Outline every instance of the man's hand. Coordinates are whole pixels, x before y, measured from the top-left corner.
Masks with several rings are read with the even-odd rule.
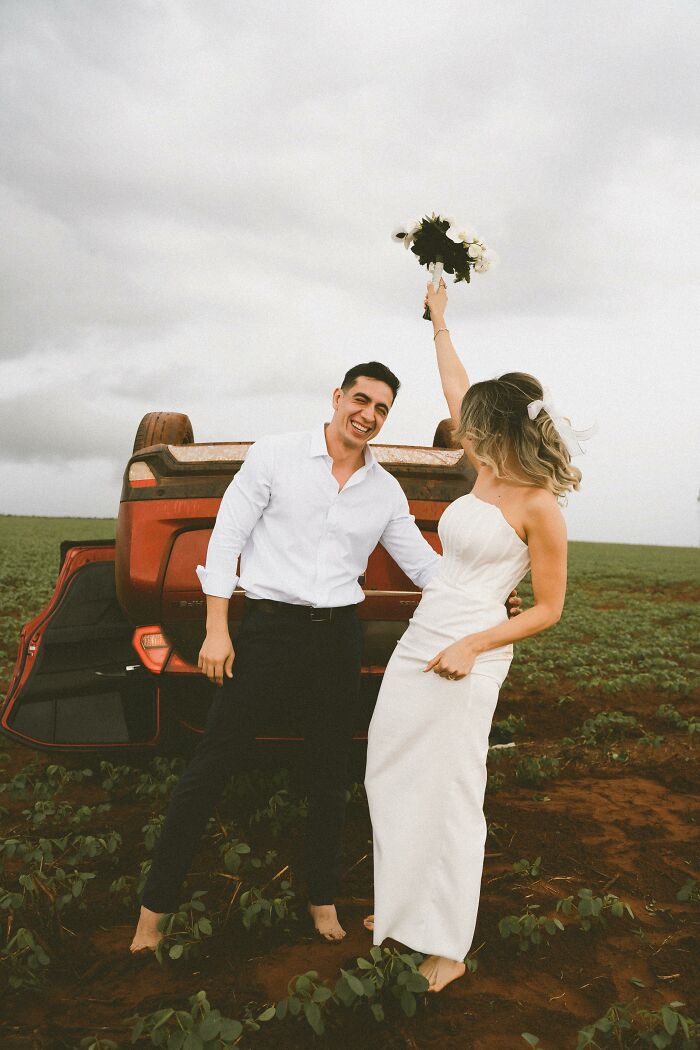
[[[506,606],[509,618],[516,616],[522,612],[522,600],[518,595],[517,590],[513,590],[507,599]]]
[[[219,631],[208,631],[198,657],[198,666],[202,673],[206,675],[211,682],[221,687],[223,683],[223,673],[225,672],[228,678],[232,678],[232,666],[235,654],[231,639],[227,629]]]

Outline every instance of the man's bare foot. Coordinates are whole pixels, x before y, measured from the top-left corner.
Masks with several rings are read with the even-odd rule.
[[[141,906],[137,927],[130,949],[133,954],[148,949],[155,950],[163,935],[157,928],[157,924],[164,913],[156,913],[146,908]]]
[[[374,931],[374,914],[364,917],[363,924],[367,930]]]
[[[336,909],[334,904],[313,905],[310,901],[308,904],[308,910],[314,922],[315,927],[318,933],[327,940],[331,942],[340,941],[346,936],[346,932],[341,926],[338,920]]]
[[[428,992],[439,992],[448,984],[465,973],[466,968],[464,963],[442,957],[431,955],[422,962],[418,968],[419,972],[429,981]]]

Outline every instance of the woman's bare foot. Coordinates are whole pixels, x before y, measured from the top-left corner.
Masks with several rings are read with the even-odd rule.
[[[339,923],[336,910],[335,905],[331,904],[315,905],[310,902],[308,904],[308,910],[314,922],[315,927],[318,933],[327,940],[331,942],[340,941],[346,936],[346,932]]]
[[[442,957],[431,955],[423,961],[417,969],[429,982],[428,992],[439,992],[448,984],[465,973],[466,968],[464,963]]]
[[[367,930],[374,931],[374,914],[364,917],[363,924]]]
[[[148,949],[155,950],[163,936],[156,926],[164,913],[156,913],[146,908],[141,906],[137,927],[130,949],[133,954]]]

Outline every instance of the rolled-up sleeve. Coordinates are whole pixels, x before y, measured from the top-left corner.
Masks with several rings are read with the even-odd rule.
[[[401,489],[397,486],[392,517],[386,526],[380,538],[380,542],[406,575],[421,589],[426,586],[440,568],[442,558],[431,546],[423,536],[415,522],[415,518],[410,512],[407,498]]]
[[[223,494],[208,546],[205,566],[197,565],[196,570],[203,592],[215,596],[230,598],[238,582],[237,561],[255,525],[269,502],[273,468],[273,446],[269,438],[262,438],[251,446],[241,467]]]

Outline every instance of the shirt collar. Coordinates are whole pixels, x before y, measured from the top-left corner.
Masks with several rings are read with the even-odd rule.
[[[325,436],[325,424],[319,424],[311,433],[309,452],[311,457],[325,456],[329,457]],[[365,467],[369,469],[377,465],[377,462],[372,449],[369,444],[366,444],[364,450],[364,457]]]

